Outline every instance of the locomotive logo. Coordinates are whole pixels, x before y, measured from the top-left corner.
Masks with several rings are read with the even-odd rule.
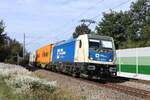
[[[104,57],[102,58],[106,58],[108,57],[102,54],[95,54],[95,57],[97,58]]]
[[[63,58],[66,53],[63,49],[57,49],[57,59]]]

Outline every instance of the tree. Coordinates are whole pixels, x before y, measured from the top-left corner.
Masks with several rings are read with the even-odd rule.
[[[131,15],[132,20],[132,24],[130,30],[131,34],[133,34],[132,37],[133,35],[132,39],[138,43],[136,43],[136,47],[150,46],[149,45],[149,38],[146,38],[150,36],[149,33],[150,35],[150,28],[149,30],[150,24],[150,1],[148,0],[138,0],[137,2],[133,3],[132,3],[130,11],[129,11]]]
[[[103,15],[102,22],[101,20],[96,28],[97,34],[102,35],[110,36],[114,38],[116,47],[117,49],[122,48],[130,48],[141,47],[150,46],[150,38],[149,40],[150,34],[150,1],[148,0],[139,0],[136,2],[131,4],[131,7],[129,11],[121,12],[123,11],[118,12],[112,11],[109,13],[104,13]]]
[[[7,36],[4,32],[5,27],[3,21],[1,19],[0,24],[0,47],[1,49],[3,45],[5,41],[5,40],[7,37]]]
[[[0,21],[0,62],[4,62],[15,63],[17,62],[17,55],[23,56],[21,55],[22,53],[22,46],[19,42],[14,39],[12,39],[9,37],[8,37],[6,33],[4,33],[5,28],[4,23],[3,21]]]
[[[22,56],[22,51],[23,53],[22,49],[23,51],[22,46],[18,41],[15,40],[17,39],[10,39],[9,37],[7,47],[6,49],[7,53],[6,52],[7,56],[5,59],[6,62],[12,63],[16,63],[17,61],[17,56]]]
[[[79,35],[86,34],[90,34],[91,32],[91,31],[86,24],[82,24],[78,26],[77,26],[74,33],[73,34],[74,39],[75,38],[79,36]]]
[[[128,26],[131,24],[131,20],[129,16],[128,12],[125,12],[125,13],[121,11],[119,13],[111,10],[111,12],[109,13],[104,13],[103,16],[101,23],[100,21],[97,27],[96,25],[96,33],[99,35],[109,36],[114,38],[116,48],[118,49],[124,41],[127,41],[129,37],[128,38],[129,34],[126,31]]]
[[[5,27],[3,21],[1,19],[0,24],[0,61],[4,61],[5,56],[6,58],[5,51],[5,41],[6,43],[7,36],[4,32]]]

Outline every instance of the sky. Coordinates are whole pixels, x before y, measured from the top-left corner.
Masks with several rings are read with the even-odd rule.
[[[26,38],[26,49],[31,52],[44,45],[46,45],[50,43],[54,43],[59,41],[68,39],[72,34],[73,33],[76,26],[81,24],[80,20],[83,19],[89,19],[94,18],[93,19],[94,20],[98,22],[101,20],[103,11],[104,12],[109,12],[111,8],[115,11],[119,11],[121,10],[125,11],[130,9],[130,6],[131,2],[134,2],[138,0],[0,0],[0,20],[3,20],[6,26],[5,31],[11,38],[15,38],[17,40],[22,43],[23,41],[23,35],[25,32]],[[93,30],[95,29],[96,24],[94,24],[89,27]],[[95,18],[92,17],[98,16]],[[122,4],[124,5],[119,5]]]

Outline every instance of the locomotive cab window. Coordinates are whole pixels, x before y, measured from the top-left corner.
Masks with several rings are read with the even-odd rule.
[[[89,48],[96,49],[100,48],[100,40],[89,39]]]
[[[82,46],[82,41],[80,39],[79,44],[79,48],[83,47]]]
[[[113,48],[113,42],[111,40],[107,40],[99,39],[101,40],[95,39],[89,39],[89,48],[96,50],[112,50]]]
[[[103,48],[112,49],[113,47],[112,41],[105,40],[101,40],[101,44]]]

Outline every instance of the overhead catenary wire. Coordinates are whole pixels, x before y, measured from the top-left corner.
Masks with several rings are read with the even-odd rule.
[[[71,24],[70,23],[72,24],[73,22],[80,18],[82,17],[80,16],[82,16],[88,12],[92,9],[93,9],[97,6],[94,6],[98,3],[101,3],[105,1],[106,0],[103,0],[99,1],[94,5],[88,8],[77,16],[77,17],[74,18],[69,22],[60,27],[59,27],[54,30],[58,30],[67,26]],[[117,5],[112,8],[103,9],[104,11],[103,12],[108,10],[112,9],[112,10],[120,7],[126,4],[132,0],[126,0],[128,1],[124,1]],[[66,30],[68,31],[66,31],[59,33],[55,36],[53,37],[55,38],[61,34],[64,33],[65,34],[69,34],[67,32],[71,31],[74,27],[70,27],[72,28],[68,27],[70,28]],[[38,38],[38,40],[43,38],[47,38],[47,35],[46,35],[42,37],[41,36],[34,40],[37,40]],[[103,13],[99,14],[89,19],[94,19],[100,16],[100,15]],[[49,33],[48,32],[48,34],[49,34]]]
[[[77,21],[75,20],[87,13],[91,10],[95,8],[96,7],[98,7],[94,5],[98,5],[96,4],[101,3],[105,1],[106,0],[101,0],[97,2],[93,5],[82,12],[77,16],[74,18],[70,20],[72,21],[70,21],[67,23],[66,23],[63,25],[55,29],[56,31],[61,29],[71,24],[75,21]],[[41,36],[36,39],[40,40],[39,39],[47,38],[47,35],[46,35],[42,37]],[[55,37],[59,36],[61,33],[58,33]],[[69,29],[71,29],[70,26]],[[36,40],[35,38],[34,41]],[[73,28],[74,28],[74,27],[73,26]],[[68,30],[68,29],[67,28],[67,30]],[[65,32],[66,32],[66,31],[65,30]],[[63,31],[63,33],[64,33],[64,32]],[[49,33],[48,32],[48,34],[49,34]]]
[[[112,10],[122,6],[130,2],[132,0],[126,0],[128,1],[124,1],[115,6],[111,8]],[[100,16],[100,15],[103,13],[99,14],[89,19],[91,19],[92,20]],[[111,9],[109,8],[105,9],[102,10],[106,11],[109,11]],[[96,23],[98,24],[97,21]],[[105,0],[103,0],[103,1],[104,1]],[[71,28],[71,30],[72,30],[72,29]],[[69,29],[69,31],[70,31],[70,30]]]
[[[91,10],[95,8],[96,7],[98,6],[95,6],[99,3],[103,4],[101,3],[105,1],[106,0],[101,0],[97,2],[92,6],[88,8],[84,11],[82,12],[77,16],[70,21],[72,22],[76,20],[77,19],[82,17],[80,16],[82,16],[87,13]]]
[[[81,13],[76,17],[71,20],[70,22],[72,22],[76,20],[76,19],[80,17],[84,14],[88,12],[90,10],[94,8],[96,7],[94,6],[98,3],[101,3],[105,1],[103,0],[97,2],[95,2],[97,3],[87,9]],[[117,8],[129,2],[130,1],[132,0],[126,0],[128,1],[121,2],[119,5],[115,6],[113,8],[110,9],[113,9]],[[63,28],[67,25],[69,24],[66,24],[58,28],[55,29],[58,30],[61,28]],[[102,14],[99,14],[89,19],[93,19],[97,17],[100,17],[98,16]],[[46,35],[42,37],[41,36],[37,38],[40,39],[47,37]],[[56,37],[60,35],[62,33],[58,33],[60,34],[56,34],[58,35],[54,37]],[[107,10],[111,10],[109,9],[111,8],[108,8],[103,11]],[[69,29],[73,29],[71,28],[69,27]],[[68,29],[67,28],[67,30],[68,30]],[[66,32],[66,31],[65,30],[65,32]],[[49,33],[48,32],[48,34],[49,34]]]
[[[64,28],[66,26],[71,24],[69,23],[73,24],[72,23],[82,16],[90,11],[90,10],[95,8],[96,6],[97,8],[96,4],[104,2],[104,0],[101,0],[95,3],[95,4],[88,8],[84,11],[82,12],[77,16],[70,21],[64,25],[59,28]],[[57,29],[59,29],[58,27]],[[70,27],[69,28],[70,30]],[[71,27],[71,29],[72,29],[72,28]],[[67,28],[67,30],[68,30],[68,29]],[[65,32],[66,32],[66,31],[65,30]],[[59,34],[58,33],[58,35],[59,35]]]
[[[105,12],[111,10],[109,9],[113,9],[112,10],[124,5],[130,2],[132,0],[126,0],[128,1],[124,1],[117,5],[112,8],[102,9],[105,11]],[[102,13],[101,13],[97,15],[92,17],[92,18],[89,19],[94,19],[100,16]]]

